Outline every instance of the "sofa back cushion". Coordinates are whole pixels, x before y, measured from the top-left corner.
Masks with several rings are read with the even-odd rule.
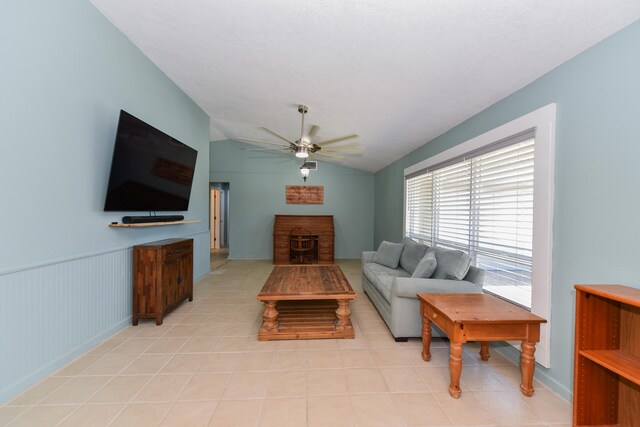
[[[468,272],[472,258],[467,253],[457,250],[452,250],[441,248],[431,248],[430,251],[434,251],[437,262],[436,268],[431,278],[438,279],[451,279],[462,280]]]
[[[416,242],[405,236],[402,240],[404,247],[400,257],[399,266],[409,274],[413,274],[417,266],[429,248],[428,246]]]
[[[401,243],[394,243],[383,241],[380,245],[374,256],[372,261],[390,268],[394,269],[398,267],[399,262],[404,245]]]

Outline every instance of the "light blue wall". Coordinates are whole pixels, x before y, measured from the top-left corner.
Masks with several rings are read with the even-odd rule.
[[[536,375],[567,397],[571,396],[573,361],[574,299],[573,285],[577,283],[620,283],[640,288],[640,277],[637,266],[640,223],[636,218],[640,208],[640,169],[637,164],[640,156],[640,24],[637,22],[560,66],[529,85],[444,134],[376,174],[375,243],[385,239],[398,241],[402,236],[402,200],[404,168],[550,103],[557,103],[556,159],[551,331],[551,369],[536,367]]]
[[[275,214],[334,214],[335,240],[335,258],[359,258],[362,251],[372,249],[373,243],[374,174],[319,161],[318,171],[312,171],[305,185],[319,185],[324,186],[324,205],[309,205],[285,204],[285,185],[304,185],[299,169],[303,161],[292,156],[244,150],[258,147],[234,141],[211,142],[210,155],[210,182],[230,182],[229,201],[229,258],[272,259],[272,233]]]
[[[134,244],[172,237],[191,237],[195,239],[195,279],[208,274],[208,148],[208,116],[145,57],[86,0],[69,0],[58,2],[29,0],[4,2],[0,8],[0,50],[2,54],[0,108],[1,153],[0,158],[0,241],[2,245],[0,266],[0,403],[127,324],[131,313],[131,264],[130,249]],[[138,229],[112,229],[107,226],[111,221],[120,221],[123,214],[102,212],[118,116],[121,107],[198,150],[199,155],[188,218],[203,220],[199,224]]]

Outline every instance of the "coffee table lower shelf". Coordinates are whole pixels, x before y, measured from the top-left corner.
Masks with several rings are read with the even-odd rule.
[[[257,337],[260,341],[275,340],[306,339],[331,338],[355,338],[354,329],[349,319],[344,326],[340,326],[337,318],[338,302],[334,300],[295,300],[291,301],[278,301],[275,307],[277,318],[273,327],[267,326],[270,322],[264,320]]]

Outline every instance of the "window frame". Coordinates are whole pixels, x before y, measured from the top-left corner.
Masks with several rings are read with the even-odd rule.
[[[535,134],[536,159],[534,179],[534,193],[532,274],[532,302],[531,312],[545,318],[548,323],[541,325],[540,341],[537,345],[536,359],[542,366],[550,368],[550,339],[552,276],[553,220],[554,184],[556,105],[552,103],[509,122],[420,162],[408,167],[404,171],[403,236],[406,232],[407,190],[407,177],[449,160],[481,149],[524,132],[533,130]],[[520,343],[513,343],[518,349]]]

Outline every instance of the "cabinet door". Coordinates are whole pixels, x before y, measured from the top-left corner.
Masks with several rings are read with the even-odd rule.
[[[176,259],[177,264],[176,291],[177,302],[181,301],[192,296],[193,282],[193,272],[192,268],[193,262],[193,257],[190,253],[189,255]]]
[[[163,306],[168,307],[176,304],[179,300],[179,287],[178,282],[181,281],[180,275],[179,260],[176,259],[171,261],[165,262],[162,268],[163,272]]]

